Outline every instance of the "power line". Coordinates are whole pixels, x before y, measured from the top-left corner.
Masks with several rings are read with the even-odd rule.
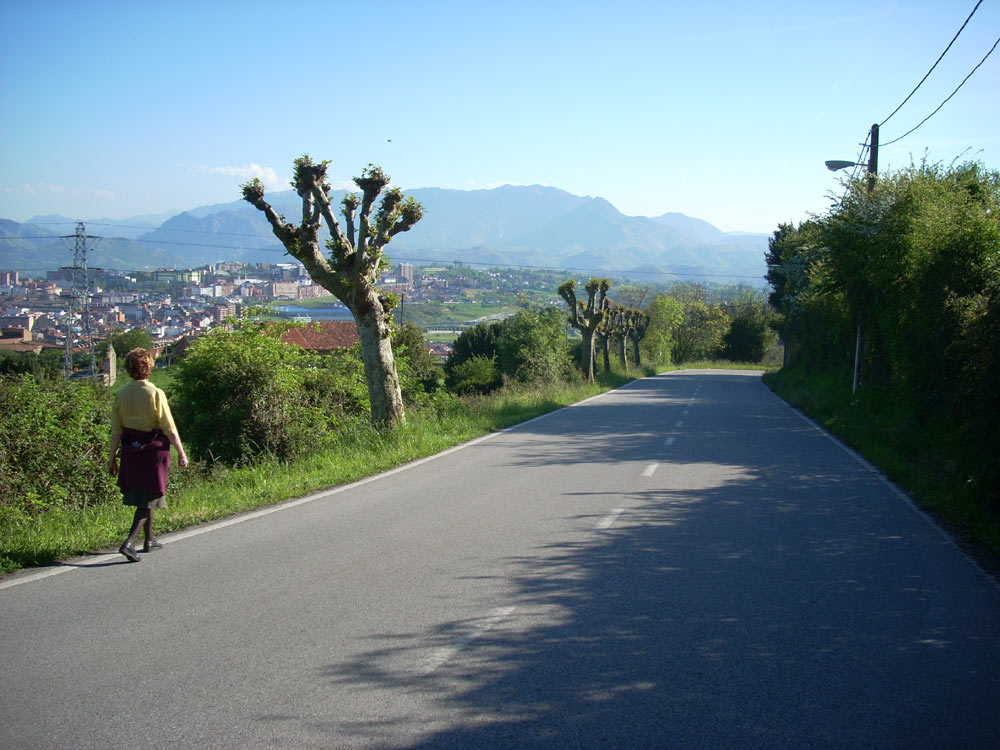
[[[1000,37],[998,37],[991,48],[975,67],[970,72],[955,89],[951,94],[942,101],[940,105],[914,127],[899,137],[881,145],[886,146],[895,143],[901,140],[914,132],[938,112],[964,85],[1000,44]]]
[[[927,79],[950,49],[978,9],[983,0],[979,0],[965,21],[948,44],[946,48],[917,85],[903,101],[880,123],[880,127],[882,126],[897,113],[916,92]]]
[[[549,271],[556,273],[564,271],[571,271],[593,273],[644,275],[662,275],[687,277],[759,279],[764,277],[755,276],[727,274],[683,273],[679,272],[659,271],[626,270],[543,266],[466,261],[459,261],[462,265]],[[434,264],[453,264],[454,260],[433,259],[421,258],[406,258],[397,256],[396,260],[403,262]]]
[[[594,272],[600,271],[606,273],[656,275],[684,277],[715,278],[757,279],[762,277],[757,276],[726,274],[689,273],[660,271],[627,271],[611,269],[595,269],[543,266],[466,261],[461,261],[464,265],[535,270]],[[272,252],[288,254],[286,250],[282,247],[249,248],[242,246],[231,246],[208,243],[189,243],[172,241],[135,239],[126,241],[147,243],[232,250],[247,250],[255,252]],[[422,258],[408,258],[395,256],[397,261],[429,264],[434,263],[452,264],[454,260]],[[0,240],[31,239],[59,239],[47,237],[0,237]],[[257,239],[255,235],[232,234],[229,236],[238,236]],[[209,235],[216,234],[195,230],[181,230]]]

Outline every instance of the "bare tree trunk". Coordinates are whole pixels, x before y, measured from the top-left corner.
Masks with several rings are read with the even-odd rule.
[[[403,421],[404,409],[400,386],[393,355],[390,337],[382,334],[376,316],[373,311],[365,315],[354,316],[361,341],[362,354],[371,408],[372,423],[392,428]]]
[[[616,338],[616,343],[619,362],[623,370],[628,371],[628,365],[626,357],[626,337],[623,335]]]
[[[594,332],[585,328],[581,332],[583,343],[583,351],[582,349],[583,359],[582,364],[585,377],[588,383],[593,383],[595,379],[595,370],[594,361],[595,349]]]

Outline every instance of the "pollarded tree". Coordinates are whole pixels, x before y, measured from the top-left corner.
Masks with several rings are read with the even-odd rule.
[[[609,344],[614,341],[619,364],[623,371],[627,371],[628,367],[625,353],[626,328],[628,317],[628,309],[619,304],[611,303],[606,316],[597,332],[601,339],[601,343],[605,372],[610,374]]]
[[[378,274],[388,263],[383,253],[384,246],[398,233],[409,230],[422,217],[422,207],[411,198],[405,200],[398,187],[386,191],[374,216],[371,209],[391,179],[378,166],[370,165],[354,181],[362,194],[347,193],[341,204],[345,226],[342,230],[329,199],[330,187],[326,178],[327,162],[314,163],[307,154],[294,161],[293,186],[302,200],[302,219],[299,225],[286,221],[264,200],[264,185],[257,178],[241,186],[243,198],[265,214],[275,235],[290,254],[302,263],[314,281],[329,291],[352,312],[361,339],[362,355],[371,406],[371,419],[374,424],[392,427],[404,421],[404,407],[391,344],[391,312],[398,301],[394,294],[380,291],[376,286]],[[322,253],[319,237],[320,227],[324,222],[331,236],[326,244],[329,254]]]
[[[633,364],[638,370],[641,366],[640,343],[645,336],[649,328],[651,320],[651,316],[647,313],[636,309],[630,309],[626,311],[625,334],[632,345],[632,354]]]
[[[594,382],[594,334],[603,321],[609,306],[607,293],[611,285],[609,278],[591,278],[585,286],[588,296],[586,305],[582,300],[578,301],[576,297],[576,281],[571,279],[560,285],[558,291],[570,308],[569,320],[572,326],[581,332],[583,340],[583,356],[582,366],[587,382]]]

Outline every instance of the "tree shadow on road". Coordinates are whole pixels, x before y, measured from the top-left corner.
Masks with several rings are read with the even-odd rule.
[[[433,630],[372,647],[357,658],[324,666],[320,678],[373,695],[390,688],[432,705],[437,718],[417,728],[414,717],[337,721],[337,731],[360,738],[383,737],[372,746],[429,748],[754,747],[829,747],[996,746],[1000,733],[995,708],[1000,697],[1000,648],[996,643],[995,594],[968,565],[968,578],[982,584],[983,598],[971,599],[957,588],[953,547],[847,456],[818,470],[809,450],[790,452],[780,432],[799,429],[765,410],[758,414],[760,431],[776,445],[767,463],[749,463],[745,435],[706,434],[703,442],[674,452],[663,470],[697,460],[729,468],[712,487],[641,489],[626,495],[628,507],[609,529],[595,530],[593,516],[577,516],[581,533],[505,561],[515,594],[478,620],[442,622]],[[648,442],[622,431],[622,445],[602,460],[634,460]],[[569,451],[545,460],[580,461],[584,452]],[[641,404],[634,413],[639,435],[647,428]],[[391,739],[405,731],[420,738],[401,744]],[[538,432],[561,429],[542,420],[531,427]]]

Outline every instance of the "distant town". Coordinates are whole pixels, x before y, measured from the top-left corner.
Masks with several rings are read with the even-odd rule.
[[[271,305],[281,305],[328,296],[329,292],[314,283],[300,263],[248,264],[231,260],[194,268],[129,271],[88,269],[86,282],[87,294],[81,294],[80,269],[64,268],[45,272],[44,278],[25,279],[16,271],[0,271],[0,351],[40,354],[48,348],[82,355],[94,344],[107,340],[116,330],[148,329],[157,348],[162,349],[199,335],[244,314],[248,309]],[[484,305],[500,306],[513,301],[514,295],[539,286],[539,275],[512,270],[483,271],[456,266],[439,269],[424,267],[420,273],[412,264],[401,263],[380,278],[379,287],[397,293],[406,305],[423,303],[454,304],[475,300]],[[340,305],[332,299],[317,317],[350,320],[350,313],[343,307],[341,316],[329,312]],[[446,342],[429,343],[431,353],[443,358],[451,349]],[[294,320],[311,320],[310,310],[284,316]]]

